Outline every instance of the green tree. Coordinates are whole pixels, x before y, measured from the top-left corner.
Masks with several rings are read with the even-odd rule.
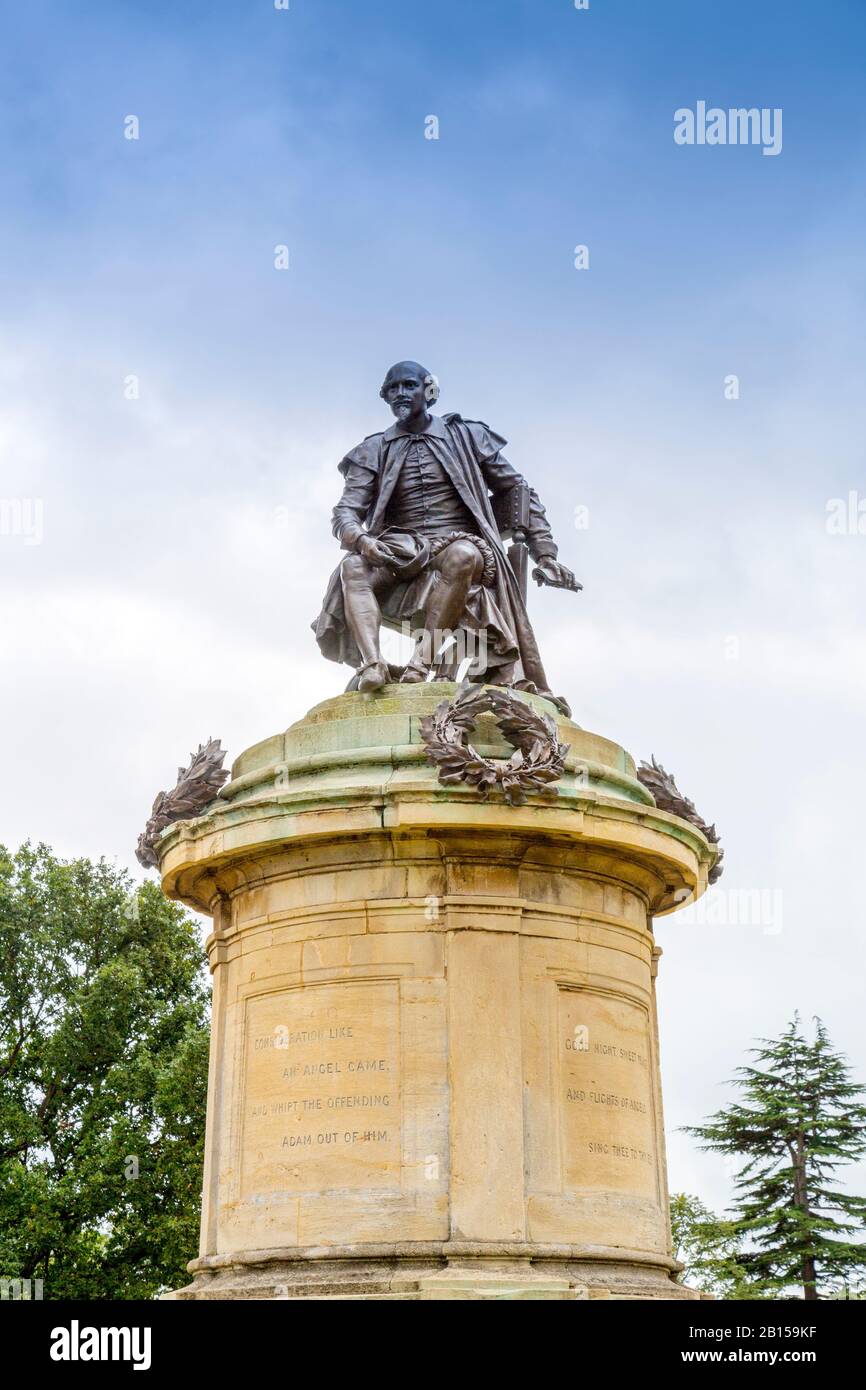
[[[208,993],[197,924],[180,907],[165,900],[153,882],[135,889],[130,877],[102,861],[60,862],[47,847],[25,845],[14,856],[0,847],[0,1277],[42,1279],[45,1298],[142,1298],[186,1282],[185,1263],[196,1252],[206,1098]]]
[[[755,1299],[764,1297],[765,1293],[759,1286],[749,1281],[740,1260],[742,1239],[731,1222],[718,1217],[694,1195],[681,1193],[671,1195],[670,1204],[673,1256],[685,1266],[677,1276],[677,1281],[725,1300]]]
[[[702,1147],[745,1158],[736,1179],[731,1233],[745,1242],[736,1259],[756,1292],[744,1296],[793,1296],[794,1286],[801,1284],[805,1300],[828,1297],[866,1270],[866,1245],[850,1238],[855,1233],[862,1233],[866,1199],[841,1192],[832,1185],[835,1169],[866,1154],[866,1107],[862,1100],[864,1088],[851,1080],[847,1061],[833,1050],[822,1021],[816,1018],[814,1040],[803,1037],[797,1015],[778,1040],[761,1039],[752,1053],[758,1065],[738,1068],[733,1082],[742,1088],[744,1100],[719,1111],[705,1123],[686,1130],[703,1142]]]

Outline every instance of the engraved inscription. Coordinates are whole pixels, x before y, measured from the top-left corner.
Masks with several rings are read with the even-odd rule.
[[[399,998],[397,982],[352,982],[311,985],[247,1000],[244,1101],[241,1142],[242,1198],[278,1191],[289,1193],[399,1185],[401,1149],[399,1054]]]
[[[627,1001],[585,991],[560,990],[558,1017],[564,1178],[567,1187],[624,1192],[648,1198],[657,1198],[656,1149],[647,1022],[647,1015],[640,1007]]]

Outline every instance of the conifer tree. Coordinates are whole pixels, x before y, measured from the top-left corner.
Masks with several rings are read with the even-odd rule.
[[[809,1041],[801,1032],[797,1014],[778,1040],[761,1039],[752,1052],[757,1064],[738,1068],[733,1082],[742,1088],[743,1100],[719,1111],[702,1125],[686,1128],[707,1149],[740,1156],[745,1160],[736,1178],[731,1233],[745,1240],[736,1260],[753,1284],[756,1297],[791,1295],[792,1287],[801,1284],[805,1300],[831,1296],[866,1270],[866,1245],[862,1241],[866,1199],[840,1191],[834,1184],[835,1169],[866,1154],[866,1107],[863,1087],[852,1080],[846,1058],[834,1051],[822,1021],[816,1018],[814,1040]]]

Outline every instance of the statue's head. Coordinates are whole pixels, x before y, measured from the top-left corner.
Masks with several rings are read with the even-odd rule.
[[[439,394],[439,386],[437,378],[419,363],[412,361],[403,361],[392,366],[387,372],[380,391],[380,395],[400,421],[427,413],[428,407],[437,401]]]

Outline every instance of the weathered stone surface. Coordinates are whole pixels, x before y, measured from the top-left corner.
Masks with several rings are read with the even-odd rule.
[[[267,739],[236,760],[233,780],[204,816],[173,827],[158,844],[165,891],[214,916],[208,947],[214,978],[214,1009],[201,1249],[192,1285],[176,1297],[481,1299],[694,1297],[672,1281],[654,987],[657,958],[649,918],[704,890],[713,852],[697,830],[651,806],[630,758],[615,745],[557,718],[572,764],[555,802],[532,796],[522,808],[481,801],[464,787],[443,788],[419,752],[418,720],[443,696],[443,686],[388,687],[382,696],[346,695],[319,706],[285,735]],[[484,751],[508,757],[493,733]]]

